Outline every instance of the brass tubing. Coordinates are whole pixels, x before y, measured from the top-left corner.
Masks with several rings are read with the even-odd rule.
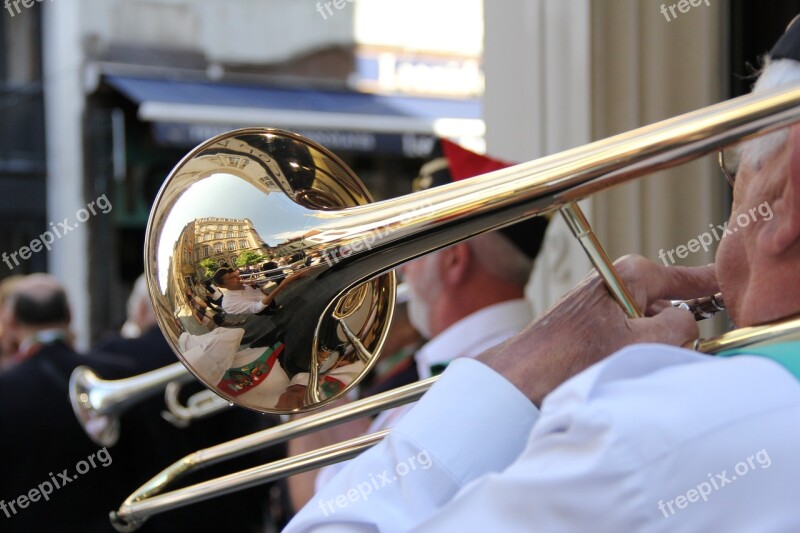
[[[126,500],[125,509],[120,509],[119,515],[124,519],[128,514],[139,516],[139,503],[160,494],[169,485],[190,472],[235,457],[339,424],[374,414],[383,410],[415,401],[424,394],[438,378],[434,377],[354,402],[285,423],[278,426],[192,453],[172,464],[142,486]]]
[[[365,450],[381,441],[390,431],[383,430],[302,454],[210,480],[164,494],[152,496],[143,501],[126,501],[119,510],[110,512],[110,519],[113,526],[117,531],[124,532],[136,531],[148,517],[166,509],[174,509],[262,484],[355,457]],[[135,505],[138,513],[129,509]]]
[[[639,318],[644,316],[636,304],[628,289],[623,283],[601,243],[594,233],[587,219],[577,203],[571,202],[561,208],[560,211],[573,234],[578,240],[612,296],[623,309],[629,318]]]
[[[360,267],[352,276],[354,283],[370,272],[377,274],[425,253],[531,216],[547,213],[600,190],[604,190],[657,170],[685,162],[720,148],[740,138],[762,134],[800,120],[800,87],[754,95],[748,95],[555,155],[397,199],[330,212],[317,212],[315,216],[320,225],[315,232],[317,243],[339,246],[348,244],[335,236],[350,235],[351,240],[370,238],[371,250],[354,253],[341,261],[340,268],[360,260]],[[252,436],[192,454],[152,480],[128,499],[114,516],[115,527],[131,527],[158,512],[234,490],[236,486],[250,486],[271,478],[265,472],[299,472],[335,462],[340,454],[352,458],[356,445],[360,449],[380,439],[382,434],[340,444],[335,452],[328,448],[314,452],[313,464],[308,454],[269,465],[226,477],[223,488],[217,488],[214,481],[149,498],[164,488],[169,481],[191,468],[241,454],[252,448],[241,444]],[[746,333],[732,332],[719,338],[695,343],[699,351],[712,352],[797,334],[800,329],[800,319],[772,326],[748,329]],[[402,393],[392,405],[378,406],[373,399],[361,400],[377,410],[417,399],[436,379],[432,378],[416,384],[418,394]],[[330,418],[335,409],[319,416]],[[380,230],[392,223],[392,232]],[[355,418],[342,414],[340,420]],[[411,211],[418,213],[413,217],[405,216]]]

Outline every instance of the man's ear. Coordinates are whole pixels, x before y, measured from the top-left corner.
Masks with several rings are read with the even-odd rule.
[[[774,227],[766,232],[768,240],[768,250],[774,254],[780,254],[796,244],[800,244],[800,126],[795,125],[789,128],[790,136],[785,149],[789,151],[786,171],[779,189],[779,195],[769,210],[774,212],[774,220],[766,222]]]
[[[444,283],[452,286],[462,283],[466,278],[470,268],[470,261],[472,260],[471,251],[468,245],[462,242],[452,246],[444,250],[440,253],[439,264],[441,279]]]
[[[20,324],[14,316],[9,311],[9,315],[6,322],[5,326],[4,335],[6,335],[10,338],[15,342],[20,342],[18,332],[20,328]]]

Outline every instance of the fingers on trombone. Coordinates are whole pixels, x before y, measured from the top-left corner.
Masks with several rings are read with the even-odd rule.
[[[639,255],[628,255],[621,258],[614,263],[621,280],[629,289],[637,304],[643,309],[648,310],[648,315],[654,314],[665,308],[658,301],[676,299],[691,299],[716,294],[719,290],[714,265],[708,265],[700,267],[686,267],[674,266],[666,267]]]
[[[641,329],[639,337],[640,342],[655,342],[668,344],[676,346],[682,346],[699,337],[698,325],[692,313],[688,313],[684,310],[669,305],[648,320],[637,321],[636,327]]]
[[[646,310],[646,316],[651,317],[656,315],[660,313],[666,309],[674,306],[671,300],[657,300],[650,305]]]

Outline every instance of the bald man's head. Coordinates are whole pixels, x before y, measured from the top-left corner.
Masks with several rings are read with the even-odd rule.
[[[52,326],[69,324],[71,316],[67,296],[63,287],[53,276],[46,274],[32,274],[20,280],[13,288],[6,302],[7,308],[10,313],[12,320],[21,325],[32,327]]]

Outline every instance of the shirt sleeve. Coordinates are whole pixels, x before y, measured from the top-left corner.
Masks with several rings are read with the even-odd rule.
[[[250,304],[249,311],[254,314],[261,312],[264,309],[266,308],[266,305],[262,303],[264,302],[258,301],[254,301]]]
[[[255,314],[260,312],[266,307],[261,300],[262,296],[260,297],[246,289],[242,291],[228,291],[224,297],[222,306],[225,311],[232,314],[244,314],[248,313]],[[243,294],[234,294],[240,292]]]
[[[439,381],[398,424],[384,441],[353,460],[302,509],[285,530],[290,533],[309,531],[406,531],[418,526],[438,513],[468,483],[489,474],[503,471],[520,455],[538,415],[538,410],[516,387],[482,363],[465,358],[454,361],[443,374]]]

